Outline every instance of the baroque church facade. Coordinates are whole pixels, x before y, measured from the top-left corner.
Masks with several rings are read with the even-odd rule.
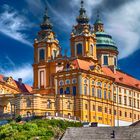
[[[41,29],[38,33],[38,35],[34,42],[34,63],[33,65],[34,81],[32,89],[25,92],[17,92],[11,100],[14,105],[14,112],[23,116],[27,115],[48,116],[57,116],[73,118],[86,122],[96,122],[102,125],[110,125],[110,126],[130,124],[140,119],[140,81],[122,71],[117,69],[117,60],[119,52],[117,47],[111,36],[106,33],[104,29],[104,25],[99,15],[93,25],[89,25],[89,19],[87,15],[82,0],[79,12],[79,16],[76,18],[77,24],[73,26],[71,34],[70,43],[71,57],[62,56],[61,52],[61,48],[53,30],[53,26],[48,15],[47,10],[44,15],[42,24],[40,25]]]

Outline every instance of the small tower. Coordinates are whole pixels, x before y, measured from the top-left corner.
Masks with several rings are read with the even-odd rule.
[[[60,51],[59,42],[56,38],[55,34],[52,29],[53,29],[53,26],[51,22],[50,23],[50,18],[48,15],[47,9],[46,7],[45,13],[43,19],[43,21],[40,26],[41,30],[38,33],[38,35],[34,42],[34,62],[33,66],[34,74],[34,89],[41,89],[50,88],[52,85],[52,79],[51,75],[53,72],[54,74],[56,70],[55,59],[60,56]]]
[[[92,31],[91,27],[89,23],[89,19],[86,13],[86,11],[84,7],[84,3],[83,0],[81,2],[81,7],[79,11],[79,15],[76,20],[77,21],[77,25],[73,26],[73,29],[71,35],[71,55],[72,57],[85,58],[83,59],[87,58],[90,58],[94,60],[97,60],[96,55],[96,42],[95,35]]]
[[[97,56],[99,63],[103,66],[105,66],[110,67],[115,69],[116,67],[117,69],[117,63],[118,49],[114,41],[111,36],[104,31],[104,25],[100,17],[99,12],[97,14],[96,22],[95,20],[94,27],[94,32],[96,35],[97,43],[96,41],[97,52]]]
[[[97,32],[104,32],[104,25],[100,17],[99,10],[97,13],[97,17],[95,22],[94,25],[94,31]]]

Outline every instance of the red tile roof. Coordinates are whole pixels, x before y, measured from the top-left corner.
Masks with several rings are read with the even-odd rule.
[[[110,68],[106,67],[102,67],[102,72],[103,70],[104,75],[114,78],[116,83],[118,83],[133,87],[139,89],[140,89],[140,80],[138,80],[135,78],[121,71],[117,70],[116,71],[114,74],[113,72]],[[92,66],[95,64],[91,61],[88,61],[77,59],[76,58],[73,62],[73,63],[75,67],[75,68],[79,68],[85,70],[90,70],[90,66]]]
[[[15,82],[16,87],[13,87],[18,89],[16,90],[20,90],[22,92],[29,92],[29,94],[32,90],[32,87],[28,85],[23,83],[21,84],[17,81],[13,79],[14,84]],[[4,77],[4,75],[0,75],[0,80],[1,82],[5,82],[4,78],[8,78],[9,77]]]
[[[140,89],[140,80],[138,80],[135,78],[121,71],[117,70],[116,69],[116,73],[113,73],[113,72],[110,68],[104,67],[102,69],[104,73],[108,76],[110,76],[114,78],[115,78],[115,82],[118,83],[133,87],[139,89]]]
[[[88,61],[77,59],[76,58],[73,62],[73,63],[75,66],[75,68],[81,68],[79,69],[89,70],[91,68],[89,67],[95,64],[91,61],[88,62]]]
[[[29,92],[29,94],[32,90],[32,87],[26,84],[22,83],[19,82],[14,80],[15,82],[15,83],[21,92]]]

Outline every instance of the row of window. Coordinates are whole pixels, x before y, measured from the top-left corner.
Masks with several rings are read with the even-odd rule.
[[[139,98],[140,97],[140,93],[132,92],[131,90],[124,89],[120,87],[118,89],[119,94],[120,93],[124,92],[122,93],[127,94],[128,92],[131,97],[132,94],[133,93],[133,96]],[[117,91],[117,89],[118,88],[114,87],[114,91]]]
[[[129,106],[132,106],[133,105],[133,107],[135,107],[136,108],[137,107],[138,109],[140,109],[140,101],[135,99],[132,100],[132,98],[131,97],[128,98],[127,96],[124,96],[124,98],[120,94],[118,99],[118,102],[119,104],[122,104],[122,101],[124,101],[124,105],[129,105]],[[114,101],[116,103],[117,101],[116,95],[114,95]],[[129,101],[129,102],[128,101]],[[129,104],[128,104],[129,103]]]
[[[76,45],[76,49],[77,55],[83,55],[83,47],[81,43],[79,43]],[[92,44],[90,47],[90,55],[92,55],[93,57],[94,47]]]
[[[108,93],[105,89],[103,93],[102,89],[98,88],[98,89],[96,89],[93,87],[91,88],[92,96],[96,97],[95,96],[99,97],[98,98],[110,99],[109,100],[111,99],[111,93],[109,90]],[[87,95],[88,90],[87,86],[84,86],[84,95]],[[96,94],[96,90],[97,90],[97,96]]]
[[[44,50],[43,48],[39,50],[39,60],[41,61],[45,60],[45,48]],[[53,50],[52,55],[53,59],[54,58],[57,56],[57,51],[55,50]]]
[[[64,81],[63,80],[59,81],[59,86],[67,85],[71,83],[71,81],[68,79]],[[72,78],[72,84],[76,84],[77,83],[77,79],[75,77],[73,80]]]
[[[99,81],[97,82],[96,82],[93,80],[92,83],[92,85],[96,85],[95,84],[96,83],[97,86],[103,87],[102,86],[105,88],[109,88],[110,90],[111,86],[111,85],[106,83],[102,84],[103,83]],[[89,83],[87,81],[89,80],[85,79],[84,81],[84,85],[85,84]]]
[[[106,106],[104,109],[104,113],[107,113],[112,114],[112,109],[108,109]],[[124,112],[124,118],[125,117],[133,118],[132,117],[132,113]],[[102,106],[98,106],[98,108],[97,106],[98,112],[103,112],[103,110]],[[122,117],[123,116],[123,112],[121,110],[118,112],[120,117]],[[140,115],[139,114],[136,118],[136,114],[134,114],[134,119],[138,119],[139,120],[140,119]],[[93,105],[92,110],[95,111],[96,109],[95,105]],[[88,106],[89,105],[85,104],[85,109],[88,110]],[[115,109],[114,111],[114,115],[117,115],[117,111]]]
[[[60,95],[65,94],[70,94],[70,87],[66,87],[64,90],[64,88],[60,88],[60,93],[59,91]],[[76,93],[76,86],[73,86],[72,89],[72,93],[75,97]]]
[[[109,65],[109,60],[107,55],[104,55],[103,58],[103,65]],[[117,59],[118,58],[114,57],[114,66],[117,66]]]

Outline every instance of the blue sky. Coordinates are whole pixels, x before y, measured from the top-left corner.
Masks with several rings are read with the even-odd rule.
[[[64,53],[65,48],[70,48],[69,42],[72,27],[76,22],[75,20],[77,15],[79,14],[80,0],[70,0],[72,1],[64,0],[8,0],[0,0],[0,53],[1,51],[0,60],[0,73],[8,76],[12,76],[13,78],[17,79],[21,77],[25,83],[32,85],[32,75],[33,53],[33,42],[37,35],[37,33],[40,29],[39,25],[42,21],[42,18],[44,13],[45,5],[47,5],[49,12],[54,28],[53,28],[59,40]],[[115,41],[118,47],[120,52],[119,57],[119,68],[124,71],[137,78],[140,79],[140,7],[139,9],[140,1],[138,0],[89,0],[85,0],[85,6],[88,14],[90,18],[90,23],[93,24],[96,18],[96,11],[100,9],[101,16],[105,26],[105,31],[111,35]],[[70,49],[68,49],[68,54],[70,53]]]

